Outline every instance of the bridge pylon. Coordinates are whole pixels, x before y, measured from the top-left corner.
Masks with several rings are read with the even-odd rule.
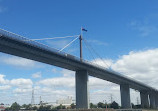
[[[89,96],[88,91],[89,93],[88,88],[88,72],[85,70],[79,70],[77,71],[76,72],[76,78],[75,76],[76,80],[76,106],[77,110],[79,108],[84,108],[88,109],[89,107]]]

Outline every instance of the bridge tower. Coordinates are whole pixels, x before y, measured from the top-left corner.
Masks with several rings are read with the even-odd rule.
[[[88,91],[89,93],[88,86],[88,74],[87,70],[81,70],[83,69],[76,71],[75,82],[76,80],[76,108],[87,108],[85,109],[89,108],[89,96]],[[82,51],[82,42],[83,36],[82,31],[88,31],[86,30],[81,27],[81,34],[79,39],[80,41],[80,58],[81,62],[83,60]]]

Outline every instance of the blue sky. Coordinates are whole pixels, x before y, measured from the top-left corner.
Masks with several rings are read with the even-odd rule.
[[[64,0],[27,0],[23,1],[19,0],[0,0],[0,28],[25,36],[32,39],[67,36],[70,35],[79,35],[81,26],[82,26],[89,31],[84,33],[84,37],[93,47],[110,67],[130,77],[132,77],[143,82],[150,73],[151,79],[148,84],[157,84],[155,79],[155,83],[151,82],[156,75],[156,69],[158,65],[156,64],[157,59],[158,23],[158,13],[157,0],[111,0],[71,0],[68,1]],[[27,84],[30,89],[33,85],[39,89],[41,88],[44,91],[55,91],[56,96],[53,96],[53,101],[60,98],[64,98],[68,95],[74,96],[74,84],[69,86],[62,86],[62,84],[56,84],[53,82],[51,88],[44,80],[51,79],[50,81],[62,80],[65,76],[65,82],[74,78],[74,73],[63,69],[37,62],[19,58],[13,56],[0,53],[0,74],[2,75],[0,81],[1,85],[0,89],[6,92],[16,92],[29,94],[31,90],[23,90],[27,89],[19,86],[12,80],[18,81],[22,85]],[[98,98],[92,98],[94,103],[102,100],[99,94],[108,99],[108,95],[114,91],[111,87],[107,88],[98,86],[103,84],[105,82],[91,77],[92,82],[90,83],[91,87],[91,94],[98,94]],[[55,48],[61,48],[73,39],[59,39],[61,40],[42,41],[40,42]],[[76,40],[71,46],[63,51],[79,57],[79,44]],[[83,53],[84,58],[94,62],[100,63],[101,62],[96,55],[95,60],[91,56],[90,52],[83,45],[84,49]],[[119,92],[117,94],[113,94],[116,99],[116,101],[120,103]],[[65,91],[66,95],[62,95],[56,91]],[[136,77],[140,74],[143,74],[145,69],[147,70],[141,78]],[[52,101],[47,98],[43,97],[44,101]],[[13,97],[13,94],[6,94],[6,97],[9,96]],[[132,102],[136,102],[134,95]],[[25,102],[19,99],[19,102],[25,103]],[[29,98],[26,104],[31,101]],[[118,87],[114,85],[114,89]],[[105,65],[103,62],[101,65]],[[3,88],[7,86],[7,89]],[[70,92],[66,92],[70,89]],[[35,101],[38,103],[38,99]],[[9,101],[5,102],[9,104]],[[108,83],[106,83],[108,87]]]

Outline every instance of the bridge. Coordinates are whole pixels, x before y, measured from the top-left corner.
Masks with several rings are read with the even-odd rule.
[[[120,73],[110,70],[109,70],[85,60],[76,57],[72,55],[66,53],[60,52],[57,50],[40,43],[37,42],[13,33],[0,29],[0,50],[1,52],[33,60],[44,63],[57,66],[63,68],[71,70],[76,72],[75,78],[76,82],[76,107],[79,108],[89,108],[89,104],[88,85],[88,75],[112,82],[117,84],[120,85],[121,103],[122,108],[131,108],[130,97],[130,88],[140,91],[141,103],[142,108],[154,108],[152,109],[158,108],[158,90],[145,84],[135,80],[122,75]]]

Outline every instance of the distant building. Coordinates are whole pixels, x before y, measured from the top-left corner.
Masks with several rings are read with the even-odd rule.
[[[36,106],[38,109],[41,105],[44,106],[51,106],[51,108],[56,107],[60,105],[62,105],[66,107],[67,108],[69,108],[73,102],[71,101],[73,101],[72,98],[73,97],[69,97],[65,99],[60,99],[55,101],[57,102],[47,102],[41,101],[41,98],[39,104],[33,104],[32,107]]]
[[[6,108],[4,106],[0,106],[0,111],[5,111]]]
[[[72,97],[68,97],[67,99],[60,99],[56,101],[56,104],[70,104],[71,106],[72,102]]]
[[[66,108],[70,107],[73,102],[72,97],[67,97],[69,98],[56,100],[56,104],[53,104],[53,107],[58,107],[56,106],[62,105],[66,107]]]
[[[0,111],[5,111],[6,108],[11,106],[8,105],[10,104],[5,104],[1,103],[0,106]]]

